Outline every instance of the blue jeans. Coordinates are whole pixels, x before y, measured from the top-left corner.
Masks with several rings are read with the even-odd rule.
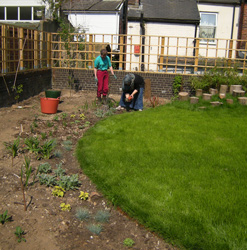
[[[140,88],[140,91],[134,95],[134,97],[132,101],[130,102],[126,102],[125,99],[125,93],[122,93],[122,94],[119,105],[122,107],[123,107],[127,109],[132,109],[136,110],[143,109],[143,98],[144,88]]]

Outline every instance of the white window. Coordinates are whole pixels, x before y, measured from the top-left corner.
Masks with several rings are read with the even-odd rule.
[[[199,38],[206,38],[199,41],[203,42],[207,42],[214,43],[215,41],[216,30],[217,24],[217,13],[208,13],[202,12],[200,13],[201,21],[200,19],[199,34]]]
[[[36,21],[41,20],[44,12],[44,7],[39,6],[35,7],[28,6],[26,7],[0,7],[0,20],[7,21]]]

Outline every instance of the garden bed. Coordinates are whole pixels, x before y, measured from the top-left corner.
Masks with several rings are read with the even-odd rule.
[[[88,128],[110,113],[104,105],[96,105],[94,93],[62,91],[61,101],[59,105],[57,114],[47,115],[40,112],[40,98],[44,93],[22,102],[9,108],[0,108],[0,115],[2,119],[0,125],[1,132],[0,141],[0,150],[1,154],[0,161],[0,215],[8,209],[8,215],[12,216],[12,220],[0,225],[0,249],[44,249],[48,250],[65,249],[128,249],[124,244],[124,240],[130,237],[135,243],[132,249],[176,249],[159,238],[112,206],[95,187],[93,183],[83,173],[74,155],[74,151],[78,140]],[[52,195],[53,186],[40,185],[38,177],[32,184],[34,174],[39,166],[47,162],[51,167],[51,176],[60,164],[67,176],[78,175],[80,186],[74,190],[67,190],[63,198]],[[26,148],[25,140],[32,138],[37,137],[41,145],[44,141],[56,138],[56,146],[50,159],[44,159],[43,156],[31,153]],[[23,199],[21,190],[20,179],[21,167],[24,162],[24,155],[30,159],[33,170],[26,193],[27,211],[24,211]],[[12,142],[20,136],[20,142],[18,155],[14,159],[12,168],[11,155],[7,153],[4,142]],[[80,207],[89,212],[90,219],[82,222],[76,218],[76,212]],[[24,232],[23,238],[27,241],[18,242],[15,232],[19,225]],[[103,222],[97,219],[97,215],[102,212],[109,212],[109,219]],[[61,203],[70,204],[71,211],[62,211],[60,207]],[[102,231],[98,234],[90,228],[93,224],[99,225]],[[79,198],[80,191],[88,193],[89,198],[85,200]],[[120,96],[112,96],[115,100],[119,100]]]

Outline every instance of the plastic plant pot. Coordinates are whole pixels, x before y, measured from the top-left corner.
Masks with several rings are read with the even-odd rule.
[[[57,113],[57,110],[60,99],[58,98],[50,98],[42,97],[40,98],[41,108],[41,112],[47,114],[53,114]]]
[[[45,96],[48,98],[57,98],[61,96],[61,91],[55,90],[46,90],[45,92]]]

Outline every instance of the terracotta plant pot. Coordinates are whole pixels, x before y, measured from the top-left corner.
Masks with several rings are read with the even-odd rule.
[[[46,90],[45,92],[45,96],[48,98],[57,98],[61,96],[61,91],[53,90]]]
[[[48,98],[42,97],[40,98],[41,108],[41,112],[47,114],[53,114],[57,113],[57,110],[60,99],[58,98]]]

